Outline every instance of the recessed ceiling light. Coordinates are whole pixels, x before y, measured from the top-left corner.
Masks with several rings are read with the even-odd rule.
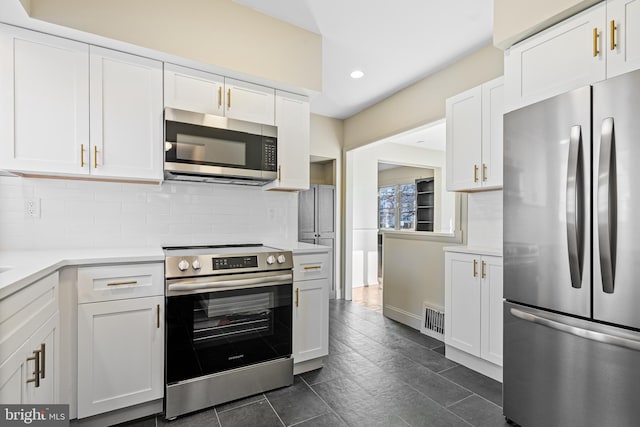
[[[350,73],[350,77],[354,79],[359,79],[363,77],[364,76],[364,72],[360,70],[355,70]]]

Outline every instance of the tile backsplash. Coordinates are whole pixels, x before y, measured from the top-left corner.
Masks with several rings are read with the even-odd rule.
[[[503,194],[502,190],[471,193],[468,196],[468,228],[467,245],[469,246],[502,249],[503,241]]]
[[[250,242],[272,242],[297,240],[297,193],[267,192],[260,188],[230,185],[172,182],[159,185],[13,177],[0,177],[0,250],[25,249],[132,247]],[[40,218],[29,217],[26,212],[26,203],[33,200],[40,202]]]

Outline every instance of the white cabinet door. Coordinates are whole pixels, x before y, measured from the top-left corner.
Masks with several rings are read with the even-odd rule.
[[[445,343],[473,355],[480,357],[481,353],[481,331],[480,324],[481,320],[480,257],[471,254],[445,253]]]
[[[32,378],[33,374],[27,375],[27,364],[26,357],[32,357],[27,355],[27,343],[21,347],[0,365],[0,401],[3,404],[19,404],[26,403],[26,384],[27,378]]]
[[[276,123],[278,135],[278,178],[265,186],[265,189],[294,190],[308,190],[310,183],[310,160],[309,156],[310,148],[310,110],[308,98],[277,90],[276,103]]]
[[[482,85],[482,168],[481,173],[483,189],[492,189],[501,188],[503,183],[503,124],[504,102],[504,90],[503,79],[502,77],[486,83]]]
[[[606,33],[605,27],[606,1],[595,6],[516,45],[506,52],[504,66],[506,111],[510,111],[558,94],[605,79],[606,75]]]
[[[164,323],[163,319],[164,297],[158,296],[103,302],[82,304],[78,305],[78,419],[164,397]]]
[[[40,328],[15,352],[0,366],[0,401],[4,404],[53,404],[58,402],[58,352],[57,345],[58,341],[59,317],[57,313],[48,319],[46,323]],[[38,363],[38,368],[36,371],[36,358]]]
[[[225,115],[230,118],[247,121],[271,125],[275,124],[275,93],[274,89],[242,81],[226,78],[225,81]]]
[[[294,303],[293,310],[293,351],[294,363],[298,363],[328,355],[328,320],[329,283],[327,278],[294,282],[293,291],[293,299]]]
[[[446,100],[446,176],[447,180],[446,187],[448,191],[464,190],[480,188],[481,161],[482,117],[482,87],[478,86]]]
[[[39,378],[38,383],[34,382],[26,383],[26,388],[25,395],[27,403],[40,404],[58,403],[58,354],[59,350],[57,347],[59,340],[59,315],[56,313],[30,338],[26,348],[32,354],[28,357],[37,357],[39,364]],[[34,376],[34,361],[27,361],[27,372],[29,379]]]
[[[607,2],[607,20],[606,35],[607,41],[605,49],[607,52],[607,78],[640,68],[640,0],[611,0]]]
[[[89,84],[88,45],[81,43],[0,24],[0,115],[2,122],[0,129],[0,168],[11,170],[44,174],[89,174],[88,160],[81,160],[81,148],[89,149]]]
[[[90,97],[91,151],[90,156],[93,176],[154,180],[161,181],[163,176],[163,139],[162,62],[98,47],[90,46],[90,70],[91,76]]]
[[[481,357],[497,365],[502,366],[503,342],[503,266],[502,257],[483,256],[481,262],[481,272],[482,280],[481,291],[482,295],[481,308],[482,317],[481,322],[482,327],[481,330]]]
[[[164,63],[164,100],[165,106],[184,110],[197,112],[222,116],[224,115],[223,99],[224,83],[224,77],[217,75],[168,63]]]

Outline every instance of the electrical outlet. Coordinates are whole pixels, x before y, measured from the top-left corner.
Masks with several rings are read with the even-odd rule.
[[[25,200],[25,216],[29,218],[40,218],[40,198],[30,198]]]

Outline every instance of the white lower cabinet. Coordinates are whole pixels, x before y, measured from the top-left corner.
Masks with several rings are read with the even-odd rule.
[[[57,347],[58,339],[59,320],[57,312],[11,356],[0,367],[0,401],[4,404],[50,404],[57,403],[57,363],[58,351]]]
[[[88,267],[78,269],[78,285],[79,301],[93,301],[78,304],[78,415],[79,419],[159,399],[164,396],[164,297],[162,293],[162,280],[156,274],[161,264],[131,264],[127,265]],[[147,296],[154,288],[157,295]],[[111,292],[105,293],[105,286],[111,288]]]
[[[445,257],[445,343],[447,347],[447,357],[492,377],[500,377],[502,362],[502,333],[503,329],[502,312],[502,257],[468,253],[446,252]]]
[[[328,355],[329,299],[329,256],[327,252],[294,256],[293,311],[293,345],[294,373],[298,374],[322,366],[321,357]]]
[[[0,301],[0,404],[57,404],[59,399],[58,385],[59,325],[58,298],[58,272],[38,280]]]

